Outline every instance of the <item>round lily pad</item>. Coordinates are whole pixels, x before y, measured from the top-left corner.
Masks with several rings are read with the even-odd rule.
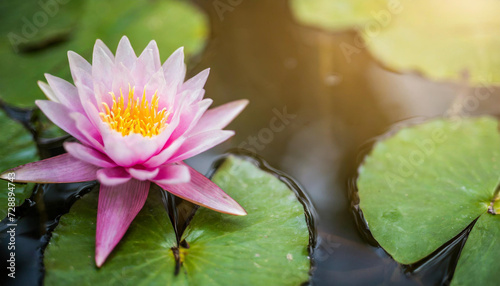
[[[48,1],[26,0],[28,1],[5,1],[0,6],[0,26],[7,27],[0,32],[0,56],[3,60],[0,70],[0,84],[2,99],[11,104],[19,106],[34,106],[34,100],[45,98],[37,85],[38,80],[45,80],[43,74],[49,73],[71,81],[71,77],[67,58],[67,51],[71,50],[80,54],[90,61],[94,43],[98,38],[102,40],[114,51],[121,37],[126,34],[138,53],[153,39],[157,41],[163,61],[178,47],[184,46],[187,54],[199,51],[203,46],[207,37],[207,20],[204,14],[191,3],[172,0],[157,1],[139,0],[112,1],[84,0],[64,1],[60,0]],[[49,7],[41,6],[45,2],[54,4]],[[47,17],[47,21],[39,22]]]
[[[302,23],[330,31],[353,29],[358,31],[364,42],[357,39],[352,43],[342,43],[350,52],[367,48],[384,65],[392,70],[403,72],[418,72],[433,80],[444,81],[466,81],[475,86],[500,85],[500,79],[500,22],[500,2],[495,0],[443,0],[439,1],[431,0],[334,0],[290,0],[291,9],[296,18]]]
[[[304,24],[321,28],[331,31],[336,31],[358,27],[373,19],[373,15],[387,6],[387,0],[306,0],[289,0],[292,12],[298,21]]]
[[[379,25],[377,29],[367,30],[362,33],[364,39],[373,55],[389,68],[399,71],[417,71],[434,80],[448,80],[463,81],[464,77],[470,84],[480,86],[500,84],[500,28],[500,2],[495,0],[443,0],[439,1],[431,0],[414,1],[410,0],[401,0],[402,12],[397,15],[392,15],[390,22],[387,26]]]
[[[160,193],[153,188],[146,203],[115,250],[100,269],[96,268],[94,260],[95,242],[95,227],[98,192],[94,191],[77,201],[68,214],[62,217],[52,236],[44,256],[46,285],[67,285],[72,284],[99,285],[235,285],[298,285],[309,280],[310,263],[308,255],[309,233],[303,206],[288,186],[271,174],[260,169],[248,161],[230,155],[213,175],[213,180],[248,211],[248,216],[239,217],[222,214],[203,208],[199,209],[183,236],[190,248],[180,247],[179,256],[183,262],[178,275],[174,274],[176,263],[171,247],[176,247],[176,238],[167,213],[162,205]]]
[[[0,110],[0,118],[2,134],[0,137],[0,171],[4,171],[11,168],[34,161],[38,160],[38,155],[36,147],[31,134],[20,123],[8,118],[4,112]],[[9,187],[13,189],[15,194],[15,205],[18,206],[27,198],[32,194],[33,184],[20,184],[18,183],[9,185],[7,181],[0,181],[1,188],[0,195],[0,217],[3,218],[7,215],[8,201],[8,195]]]
[[[497,120],[489,117],[480,117],[456,121],[441,119],[404,129],[388,139],[378,142],[359,170],[358,186],[361,209],[374,237],[385,250],[396,260],[404,264],[413,263],[425,257],[454,237],[476,219],[487,211],[493,198],[500,176],[500,138]]]
[[[500,174],[500,135],[498,131],[498,120],[489,117],[454,119],[440,119],[403,129],[392,136],[378,142],[359,169],[359,177],[357,183],[361,209],[371,232],[379,244],[397,261],[404,264],[412,264],[426,257],[453,238],[477,219],[461,253],[452,285],[496,285],[496,278],[498,267],[495,262],[500,252],[497,239],[500,231],[499,216],[494,214],[498,207],[496,200]]]

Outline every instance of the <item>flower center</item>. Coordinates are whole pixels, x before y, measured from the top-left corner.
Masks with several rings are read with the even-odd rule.
[[[165,108],[159,111],[158,110],[159,99],[156,91],[151,99],[151,103],[146,100],[146,91],[143,92],[142,98],[134,98],[135,87],[132,89],[129,85],[128,101],[125,100],[122,90],[120,88],[120,96],[117,100],[116,96],[113,92],[109,92],[113,99],[113,104],[111,108],[103,102],[103,110],[100,114],[101,119],[109,125],[111,129],[118,131],[124,136],[134,133],[140,134],[145,137],[151,137],[157,135],[166,127],[169,114]]]

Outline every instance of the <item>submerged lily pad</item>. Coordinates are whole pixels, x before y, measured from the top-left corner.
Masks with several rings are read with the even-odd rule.
[[[490,117],[462,119],[457,121],[442,119],[403,129],[390,138],[378,142],[359,170],[359,178],[357,184],[359,192],[360,206],[371,232],[380,245],[397,261],[404,264],[411,264],[424,258],[457,235],[478,218],[459,260],[456,276],[462,279],[469,275],[467,285],[477,284],[484,285],[494,283],[490,280],[492,271],[496,274],[497,266],[492,259],[500,254],[491,237],[497,237],[499,230],[498,218],[487,212],[494,198],[500,177],[500,135],[498,131],[498,121]]]
[[[462,80],[464,72],[468,74],[468,79],[472,85],[481,85],[500,84],[500,17],[500,2],[495,0],[443,0],[439,1],[431,0],[401,0],[403,8],[401,13],[393,18],[389,25],[370,32],[366,31],[363,36],[371,52],[383,63],[390,68],[399,71],[417,71],[435,80]]]
[[[37,150],[31,134],[19,123],[7,117],[5,113],[0,110],[0,118],[2,134],[0,137],[0,171],[2,171],[27,163],[38,160]],[[16,206],[20,205],[24,200],[30,196],[32,192],[33,184],[23,184],[15,183],[15,202]],[[0,181],[0,219],[4,218],[7,214],[8,202],[8,181]]]
[[[49,73],[71,81],[66,51],[72,50],[90,60],[93,44],[98,37],[114,50],[123,35],[127,35],[134,47],[145,47],[152,38],[157,41],[163,60],[180,46],[185,46],[185,51],[189,54],[201,49],[207,36],[207,22],[204,14],[191,4],[186,2],[171,0],[157,1],[137,0],[116,1],[83,0],[61,1],[45,1],[29,0],[27,1],[5,1],[0,6],[0,26],[5,27],[0,34],[0,56],[2,60],[0,71],[0,87],[2,91],[1,97],[10,104],[33,107],[35,99],[43,99],[44,95],[37,86],[37,80],[45,80],[43,74]],[[39,6],[47,2],[53,3],[52,10]],[[46,23],[38,22],[47,17]]]
[[[97,269],[94,262],[96,210],[98,193],[94,191],[77,201],[68,214],[62,217],[45,252],[44,259],[46,272],[45,285],[83,284],[88,285],[148,285],[235,285],[298,285],[309,279],[310,262],[308,256],[309,233],[303,207],[293,192],[280,180],[249,162],[235,157],[229,157],[213,175],[213,180],[247,210],[248,216],[238,217],[218,213],[201,207],[184,234],[184,238],[189,244],[189,249],[180,247],[180,256],[184,261],[178,275],[174,276],[175,262],[171,248],[176,246],[175,235],[167,213],[162,206],[160,193],[152,190],[144,208],[137,216],[125,236],[101,269]]]

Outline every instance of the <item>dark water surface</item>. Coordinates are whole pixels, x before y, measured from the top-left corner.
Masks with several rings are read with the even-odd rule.
[[[232,10],[217,14],[213,1],[195,0],[198,5],[209,14],[212,34],[204,52],[189,63],[190,76],[209,66],[212,70],[206,87],[207,97],[214,98],[214,106],[236,99],[247,98],[251,102],[247,110],[228,127],[237,133],[231,140],[212,150],[187,161],[191,166],[206,174],[213,162],[227,149],[241,147],[255,151],[273,166],[289,174],[304,186],[318,212],[318,246],[315,252],[315,267],[312,279],[313,285],[448,285],[457,258],[468,233],[468,228],[448,244],[435,252],[430,258],[411,266],[401,266],[389,257],[373,240],[357,206],[355,184],[356,170],[376,137],[401,120],[414,117],[425,118],[444,114],[455,94],[464,91],[457,85],[433,83],[413,74],[399,75],[381,68],[366,50],[347,58],[339,47],[341,43],[352,43],[355,35],[352,31],[329,33],[301,26],[294,22],[285,0],[241,0]],[[0,285],[38,285],[42,278],[41,255],[40,247],[45,244],[60,215],[68,211],[73,202],[92,188],[94,183],[39,186],[34,195],[17,212],[20,216],[17,229],[17,267],[15,283],[7,279],[4,266],[7,253],[5,236],[6,226],[1,229],[0,255],[2,259]],[[59,142],[45,142],[42,157],[61,152]]]

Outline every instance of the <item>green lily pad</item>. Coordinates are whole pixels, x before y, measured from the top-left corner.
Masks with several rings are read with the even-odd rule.
[[[498,258],[500,255],[500,215],[485,214],[479,218],[469,236],[458,263],[451,285],[455,286],[468,285],[498,285]]]
[[[487,212],[499,181],[500,167],[500,138],[497,120],[489,117],[463,119],[455,122],[450,120],[436,120],[423,124],[404,129],[388,139],[378,142],[359,170],[358,188],[361,208],[374,238],[396,260],[404,264],[413,263],[425,257],[458,234],[477,218]]]
[[[299,22],[304,24],[321,28],[331,31],[334,31],[358,27],[373,19],[373,14],[387,7],[388,0],[301,0],[289,0],[292,12]]]
[[[366,47],[383,64],[392,70],[401,72],[416,71],[434,80],[443,81],[463,81],[465,75],[471,85],[479,86],[500,85],[500,28],[500,2],[495,0],[444,0],[440,1],[430,0],[374,0],[290,0],[291,9],[296,18],[302,23],[331,31],[356,29],[365,42],[355,40],[354,44],[344,43],[349,52],[358,52]]]
[[[38,160],[38,156],[36,146],[31,135],[20,123],[8,118],[4,112],[0,110],[0,118],[2,134],[0,137],[0,171],[2,171],[27,163]],[[15,205],[18,206],[27,198],[31,195],[33,188],[33,184],[23,184],[15,183]],[[3,218],[7,215],[8,201],[8,181],[0,181],[0,217]]]
[[[40,49],[47,45],[53,44],[65,38],[74,28],[80,18],[85,0],[49,0],[45,1],[31,0],[23,1],[3,1],[0,5],[0,20],[3,28],[0,34],[2,38],[2,46],[6,45],[15,52],[22,52]]]
[[[445,119],[435,120],[401,130],[391,137],[378,142],[359,170],[358,185],[360,205],[371,232],[380,245],[397,261],[404,264],[410,264],[421,260],[449,241],[477,219],[461,253],[451,285],[497,285],[498,266],[496,261],[500,252],[498,240],[500,233],[500,216],[494,214],[500,206],[497,196],[500,170],[500,135],[498,131],[498,121],[490,117],[456,119]]]
[[[218,213],[201,207],[184,234],[184,238],[190,245],[189,249],[180,247],[183,264],[178,275],[174,276],[175,262],[171,248],[176,246],[176,238],[167,213],[163,207],[160,194],[152,190],[144,208],[137,216],[125,236],[101,269],[97,269],[94,262],[95,240],[95,227],[98,192],[94,191],[77,201],[68,214],[63,216],[55,230],[44,256],[46,285],[66,285],[70,284],[91,285],[234,285],[298,285],[309,279],[310,262],[308,256],[309,234],[303,207],[293,192],[280,180],[247,161],[231,156],[221,165],[213,176],[213,180],[248,211],[248,216],[238,217]]]
[[[404,71],[417,71],[434,80],[463,80],[464,72],[468,74],[468,80],[471,84],[480,86],[496,84],[500,84],[500,28],[500,17],[500,2],[495,0],[484,0],[480,1],[468,0],[445,0],[441,1],[429,0],[414,1],[408,0],[401,0],[403,8],[401,13],[394,16],[389,25],[385,27],[379,26],[379,30],[366,31],[363,36],[371,52],[385,65],[393,70]]]
[[[150,40],[156,39],[163,60],[179,47],[184,46],[187,54],[197,52],[202,48],[207,37],[207,21],[205,15],[192,4],[185,2],[172,0],[156,1],[141,0],[111,1],[87,0],[70,1],[66,4],[59,4],[57,13],[52,16],[39,7],[39,0],[8,1],[0,6],[0,26],[9,28],[1,31],[0,56],[3,60],[0,70],[0,87],[2,91],[2,98],[9,103],[20,106],[34,106],[34,99],[43,99],[44,95],[37,86],[37,80],[45,80],[43,74],[49,73],[71,81],[66,51],[72,50],[91,60],[93,44],[98,37],[114,51],[120,38],[124,35],[128,36],[137,53],[140,53]],[[23,27],[36,24],[37,15],[43,15],[48,15],[47,25],[35,26],[33,35],[24,36]],[[55,3],[64,2],[54,0]]]

